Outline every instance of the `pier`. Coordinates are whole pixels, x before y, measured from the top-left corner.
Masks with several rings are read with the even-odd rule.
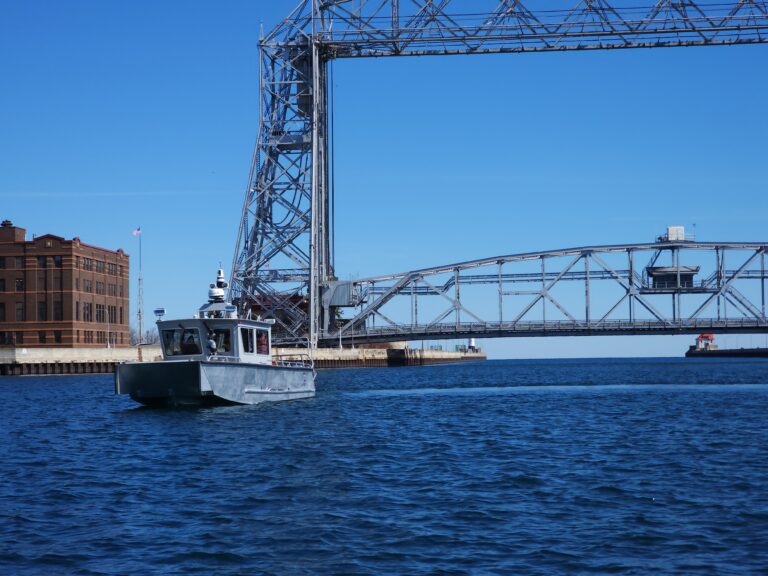
[[[139,360],[137,349],[133,347],[116,349],[96,348],[62,349],[48,348],[14,348],[0,349],[0,376],[91,374],[113,373],[119,363]],[[403,347],[396,348],[324,348],[313,350],[315,368],[349,368],[415,366],[480,361],[486,360],[486,356],[481,350],[442,350]],[[142,361],[150,362],[161,359],[162,354],[159,346],[144,346],[142,352]],[[288,359],[306,354],[305,350],[294,348],[275,348],[272,354]]]
[[[117,362],[36,362],[32,363],[6,363],[0,364],[0,376],[54,375],[83,374],[96,374],[113,373],[116,368]]]
[[[0,376],[51,375],[84,374],[96,374],[113,373],[118,363],[139,360],[137,348],[54,348],[0,348]],[[153,361],[161,356],[160,346],[145,346],[142,351],[143,361]]]
[[[314,364],[316,368],[352,368],[418,366],[466,362],[482,361],[487,359],[485,354],[480,350],[453,351],[400,347],[402,348],[348,348],[344,349],[320,348],[313,351]],[[276,356],[283,356],[289,359],[292,355],[297,353],[297,349],[278,348],[274,350]]]

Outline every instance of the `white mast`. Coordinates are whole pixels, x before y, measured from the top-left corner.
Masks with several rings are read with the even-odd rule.
[[[142,243],[141,228],[139,227],[133,231],[133,235],[138,236],[139,240],[139,266],[138,289],[138,310],[137,314],[138,318],[138,341],[137,346],[138,356],[138,360],[142,362],[143,326],[143,288],[142,265]]]

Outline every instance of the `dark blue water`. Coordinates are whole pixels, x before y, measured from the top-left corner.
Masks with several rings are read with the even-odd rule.
[[[319,372],[317,398],[273,405],[172,411],[135,407],[128,398],[113,396],[110,376],[0,378],[0,574],[768,574],[768,360],[743,360],[692,360],[509,361],[457,366]]]

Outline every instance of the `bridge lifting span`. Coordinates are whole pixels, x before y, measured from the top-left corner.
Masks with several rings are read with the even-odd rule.
[[[260,121],[233,261],[231,295],[242,308],[276,319],[276,341],[286,343],[310,340],[313,345],[354,336],[376,340],[439,337],[435,324],[410,326],[390,318],[389,331],[372,334],[373,317],[383,319],[385,305],[396,296],[430,294],[448,298],[447,289],[460,290],[462,277],[449,286],[427,286],[431,271],[412,272],[398,277],[396,283],[384,289],[374,278],[353,283],[364,304],[347,323],[339,320],[341,311],[354,304],[335,295],[340,288],[334,268],[332,171],[330,166],[329,63],[339,58],[506,53],[752,44],[768,42],[768,1],[740,0],[712,3],[691,0],[660,0],[645,6],[625,0],[579,0],[574,7],[538,0],[446,0],[302,0],[295,10],[260,41]],[[645,248],[639,246],[579,248],[573,258],[594,267],[582,273],[587,286],[601,275],[627,285],[627,301],[651,312],[654,333],[673,331],[668,321],[679,324],[674,331],[698,331],[695,325],[713,301],[757,324],[743,329],[764,329],[765,314],[755,319],[756,308],[730,285],[754,276],[740,272],[731,283],[700,285],[699,292],[710,294],[705,306],[688,320],[694,324],[685,328],[678,301],[673,317],[653,310],[645,292],[648,288],[627,270],[606,270],[601,254],[623,249],[630,255]],[[471,334],[484,337],[516,335],[528,312],[547,301],[564,314],[565,308],[545,292],[528,311],[507,326],[501,314],[496,327],[455,329],[451,338]],[[664,247],[677,254],[707,247],[720,253],[748,245],[763,260],[764,246],[720,243]],[[585,319],[565,318],[574,325],[560,334],[592,334],[595,330],[588,305]],[[545,276],[556,283],[579,278],[570,268],[558,276]],[[473,318],[460,298],[453,298],[453,309]],[[528,335],[551,334],[551,320]],[[717,322],[730,320],[719,315],[705,329],[720,332]],[[451,267],[458,274],[479,264],[465,263]],[[689,286],[675,286],[675,299],[689,293]],[[640,321],[631,316],[621,327],[628,328]],[[520,256],[490,260],[512,263]],[[556,253],[540,253],[542,264]],[[505,290],[499,287],[502,305]]]
[[[767,332],[765,255],[768,244],[736,243],[711,243],[664,240],[648,244],[583,247],[495,257],[379,277],[332,283],[322,304],[327,315],[336,303],[354,307],[355,313],[348,319],[337,319],[321,344],[407,340],[482,337],[667,334],[714,332]]]

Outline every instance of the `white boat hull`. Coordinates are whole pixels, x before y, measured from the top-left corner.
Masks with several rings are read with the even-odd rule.
[[[254,404],[314,397],[315,391],[312,368],[275,366],[259,364],[195,361],[165,361],[152,363],[128,363],[118,365],[115,382],[115,393],[120,394],[129,394],[132,399],[145,405],[168,406],[222,404]]]

